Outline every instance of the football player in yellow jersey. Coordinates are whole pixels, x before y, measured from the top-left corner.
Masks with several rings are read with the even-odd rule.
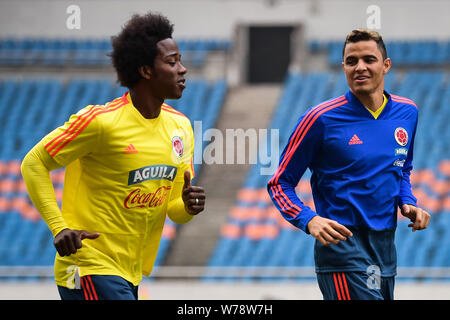
[[[172,38],[173,26],[165,17],[158,14],[149,13],[145,15],[134,15],[118,35],[112,39],[113,51],[111,56],[120,84],[130,89],[124,96],[102,105],[90,105],[71,116],[67,122],[44,137],[25,157],[22,164],[22,172],[30,197],[54,236],[54,244],[57,250],[55,261],[55,280],[62,299],[137,299],[137,290],[143,274],[148,276],[153,268],[166,215],[176,223],[186,223],[205,208],[205,193],[202,187],[192,186],[194,138],[190,121],[182,114],[164,103],[165,99],[179,99],[185,87],[186,68],[182,65],[177,45]],[[66,166],[62,208],[57,205],[49,171]]]

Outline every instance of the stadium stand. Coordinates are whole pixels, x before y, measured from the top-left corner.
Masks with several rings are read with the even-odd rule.
[[[54,39],[44,38],[40,39],[30,38],[19,39],[11,38],[0,39],[0,65],[7,66],[32,65],[49,66],[106,66],[110,65],[110,60],[107,55],[111,50],[111,42],[107,39]],[[195,39],[189,40],[181,39],[178,41],[179,49],[183,56],[183,60],[188,60],[195,67],[202,67],[205,63],[208,54],[214,51],[227,51],[230,47],[230,43],[224,40],[208,39]]]
[[[400,40],[398,41],[394,41],[386,42],[386,49],[395,66],[404,67],[441,67],[450,64],[450,41],[424,40],[420,40],[410,41]],[[341,65],[342,57],[342,41],[311,41],[309,44],[309,50],[314,53],[321,52],[326,52],[329,66],[335,67]]]
[[[20,171],[21,160],[32,146],[47,133],[65,121],[73,113],[89,104],[102,104],[124,94],[126,89],[119,86],[110,79],[73,79],[66,83],[56,79],[20,80],[5,79],[0,81],[0,266],[49,266],[53,264],[55,253],[52,236],[46,225],[30,201]],[[192,79],[188,77],[187,88],[181,100],[165,102],[182,112],[193,121],[202,121],[205,128],[213,127],[221,109],[227,88],[225,81],[208,82],[202,79]],[[156,265],[162,262],[168,247],[176,232],[176,225],[168,219],[163,232]],[[51,172],[51,177],[54,184],[57,201],[61,202],[64,177],[64,169]],[[196,174],[200,171],[200,165],[195,165]],[[41,112],[44,105],[46,112]]]
[[[413,99],[419,107],[419,121],[415,149],[414,169],[411,179],[414,192],[421,206],[433,215],[428,231],[413,234],[407,226],[409,220],[398,215],[398,226],[396,237],[399,267],[450,267],[450,261],[450,232],[447,227],[450,220],[450,128],[448,124],[450,108],[450,89],[449,74],[443,71],[411,71],[404,73],[393,70],[387,75],[385,86],[387,91]],[[266,192],[266,184],[271,176],[259,175],[261,164],[256,164],[252,168],[238,193],[236,201],[222,230],[220,239],[208,263],[209,267],[230,267],[225,269],[212,268],[202,278],[208,280],[247,281],[252,279],[267,280],[305,279],[287,274],[275,274],[276,267],[308,267],[312,269],[314,265],[314,238],[296,229],[283,219]],[[281,148],[283,148],[299,116],[305,112],[307,108],[346,92],[347,84],[343,73],[324,72],[322,73],[292,73],[288,75],[284,84],[284,89],[272,118],[270,128],[279,130]],[[310,173],[308,170],[297,186],[296,191],[302,201],[314,209],[309,181]],[[239,271],[239,267],[249,267],[243,276]],[[266,268],[262,274],[257,267],[275,267],[275,269]]]

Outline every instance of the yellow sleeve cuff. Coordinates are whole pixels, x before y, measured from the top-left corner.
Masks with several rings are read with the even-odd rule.
[[[168,205],[168,215],[171,220],[176,223],[181,224],[185,223],[191,220],[195,216],[190,214],[185,210],[185,208],[184,203],[181,197],[180,197],[170,201]]]

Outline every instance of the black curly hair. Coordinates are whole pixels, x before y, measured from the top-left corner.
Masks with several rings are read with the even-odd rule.
[[[153,67],[155,58],[158,54],[157,43],[163,39],[172,38],[173,26],[166,17],[158,13],[150,12],[144,15],[135,14],[125,25],[117,36],[111,37],[111,41],[113,50],[110,55],[114,67],[117,73],[119,83],[124,87],[131,88],[141,79],[138,68],[144,65]]]

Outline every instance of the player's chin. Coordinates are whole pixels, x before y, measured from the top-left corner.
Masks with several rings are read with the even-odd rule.
[[[363,85],[354,85],[352,91],[356,93],[356,94],[365,95],[372,93],[373,91],[371,86]]]
[[[173,89],[173,93],[172,91],[171,94],[166,98],[169,99],[179,99],[183,96],[182,95],[184,88],[178,88],[174,90]]]

